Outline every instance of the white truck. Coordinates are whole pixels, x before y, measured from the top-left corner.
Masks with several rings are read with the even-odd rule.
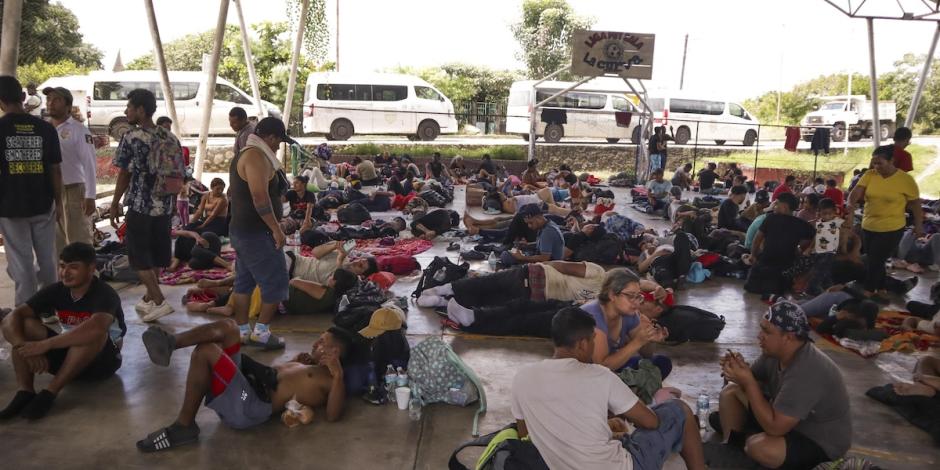
[[[873,126],[872,103],[866,96],[860,95],[851,96],[833,96],[821,97],[823,104],[815,111],[808,113],[801,122],[801,133],[804,141],[811,141],[816,127],[831,127],[831,137],[832,141],[840,142],[845,140],[854,141],[872,137],[875,128],[880,131],[881,142],[891,138],[895,130],[896,104],[892,101],[878,101],[879,126]]]

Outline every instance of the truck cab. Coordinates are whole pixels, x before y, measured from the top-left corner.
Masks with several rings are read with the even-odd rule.
[[[882,140],[889,138],[893,132],[896,107],[894,102],[879,102],[879,125],[873,125],[872,102],[862,95],[821,97],[823,103],[814,111],[807,114],[801,122],[801,133],[804,140],[811,141],[817,127],[831,127],[831,140],[838,142],[844,141],[847,137],[850,141],[857,141],[863,138],[872,136],[875,129],[881,132]]]

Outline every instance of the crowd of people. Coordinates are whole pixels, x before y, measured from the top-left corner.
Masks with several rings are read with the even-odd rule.
[[[153,364],[168,367],[175,350],[193,347],[180,411],[173,421],[136,442],[142,452],[162,451],[199,441],[195,416],[201,404],[214,410],[226,426],[239,429],[260,425],[295,401],[306,407],[325,407],[327,422],[341,419],[347,395],[374,393],[355,381],[365,363],[375,368],[373,387],[386,367],[408,364],[408,347],[404,334],[408,305],[396,299],[378,259],[355,250],[357,239],[377,239],[392,246],[404,238],[474,242],[472,250],[451,244],[465,260],[490,260],[492,272],[446,280],[415,293],[417,307],[439,309],[445,326],[473,333],[551,338],[554,356],[519,368],[513,381],[511,407],[520,436],[528,436],[549,468],[660,469],[671,453],[678,452],[690,470],[742,459],[769,468],[806,468],[842,457],[851,446],[851,410],[841,370],[812,343],[809,318],[820,316],[837,331],[870,329],[879,304],[914,287],[918,278],[896,279],[885,272],[891,256],[914,273],[935,267],[940,254],[926,234],[917,183],[895,162],[906,161],[902,144],[875,148],[869,169],[856,175],[846,196],[837,181],[819,179],[798,188],[795,176],[756,189],[733,163],[721,176],[714,162],[696,174],[684,163],[666,180],[666,136],[659,130],[649,144],[655,166],[645,187],[634,188],[636,215],[660,214],[673,224],[664,234],[648,228],[615,202],[614,193],[563,165],[543,173],[532,159],[520,175],[512,175],[486,155],[476,164],[435,154],[421,167],[413,156],[384,154],[337,163],[325,145],[302,157],[291,180],[277,153],[283,144],[296,145],[279,119],[250,120],[243,109],[233,108],[229,120],[236,137],[227,182],[217,177],[206,187],[189,175],[187,154],[165,120],[154,122],[156,96],[141,89],[128,92],[125,116],[133,127],[121,140],[112,162],[119,170],[108,216],[120,236],[130,266],[147,291],[134,308],[143,323],[153,323],[176,311],[159,286],[161,275],[184,268],[228,270],[224,279],[202,281],[187,293],[186,311],[227,317],[175,334],[153,324],[140,338]],[[6,241],[8,271],[15,284],[15,307],[4,315],[1,332],[11,345],[18,390],[0,417],[40,419],[51,410],[58,393],[76,378],[102,379],[119,371],[127,327],[118,292],[100,279],[89,217],[95,210],[95,151],[90,133],[69,117],[72,95],[62,88],[45,89],[51,123],[27,114],[21,85],[13,77],[0,77],[0,147],[4,152],[0,189],[0,229]],[[763,354],[752,364],[730,350],[715,367],[726,380],[718,411],[707,418],[722,442],[701,443],[698,419],[675,388],[661,386],[676,366],[658,345],[668,341],[676,290],[686,288],[703,266],[716,274],[745,280],[743,288],[767,301],[757,340]],[[278,315],[333,314],[335,324],[305,354],[271,367],[254,360],[241,349],[282,350],[286,341],[270,330]],[[914,385],[898,384],[897,393],[936,396],[935,361],[925,359]],[[940,325],[937,305],[915,305],[924,319],[907,327],[935,332]],[[455,185],[466,184],[466,212],[451,211]],[[36,393],[34,375],[52,373],[54,381]],[[901,128],[896,140],[910,142],[909,130]],[[223,250],[230,243],[234,261]]]

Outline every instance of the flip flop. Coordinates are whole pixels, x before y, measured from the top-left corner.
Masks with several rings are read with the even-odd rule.
[[[266,341],[262,342],[254,340],[250,334],[247,344],[251,346],[260,347],[266,351],[270,351],[284,349],[286,345],[285,341],[281,338],[277,336],[270,332]]]
[[[156,326],[150,326],[142,335],[142,340],[149,356],[151,360],[154,364],[166,367],[170,362],[170,358],[175,347],[175,338],[164,330]]]

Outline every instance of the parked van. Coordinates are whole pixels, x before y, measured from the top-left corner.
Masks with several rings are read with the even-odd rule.
[[[621,80],[596,79],[579,86],[539,108],[537,115],[538,122],[536,129],[537,136],[543,136],[547,142],[558,142],[565,137],[587,137],[602,138],[613,144],[629,137],[634,144],[639,141],[639,119],[635,115],[639,110],[634,103],[635,97]],[[547,81],[538,85],[535,100],[531,99],[534,81],[517,81],[511,85],[507,107],[507,133],[522,136],[525,140],[529,140],[531,110],[533,105],[574,84],[573,82]],[[618,127],[615,116],[617,111],[634,113],[629,127]],[[541,114],[550,109],[548,115],[553,117],[546,122]]]
[[[168,116],[159,71],[128,71],[116,72],[96,71],[87,75],[50,78],[40,86],[40,90],[48,86],[62,86],[73,92],[73,103],[81,109],[92,132],[108,134],[117,141],[131,128],[124,114],[128,94],[131,90],[141,88],[152,91],[157,99],[157,109],[154,120],[162,116]],[[181,133],[185,135],[198,135],[201,129],[203,105],[206,101],[206,86],[207,76],[204,72],[172,71],[168,73],[174,95],[174,102]],[[255,101],[252,97],[224,78],[217,77],[209,129],[209,133],[215,135],[235,135],[229,125],[228,114],[233,107],[239,106],[244,108],[250,116],[254,114]],[[281,111],[272,103],[262,100],[268,116],[281,117]]]
[[[674,97],[652,97],[648,103],[655,115],[654,121],[656,126],[666,126],[666,133],[673,136],[676,143],[681,145],[696,141],[696,128],[698,133],[697,140],[701,142],[706,141],[713,141],[718,145],[724,145],[727,141],[740,142],[745,146],[752,146],[756,141],[759,122],[744,107],[737,103],[720,100],[681,96]]]
[[[453,105],[445,95],[422,79],[411,75],[383,73],[316,72],[308,76],[304,95],[303,128],[305,133],[325,134],[329,140],[346,140],[355,134],[373,134],[404,135],[413,140],[433,141],[441,134],[453,134],[459,131]]]

